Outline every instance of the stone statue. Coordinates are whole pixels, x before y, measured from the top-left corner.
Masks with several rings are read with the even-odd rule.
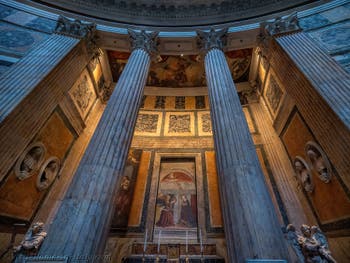
[[[27,256],[35,256],[37,253],[39,249],[47,234],[43,229],[44,223],[40,222],[35,222],[32,226],[28,231],[25,236],[23,241],[21,242],[19,246],[15,247],[14,248],[14,253],[17,254],[23,254]]]
[[[317,226],[310,226],[303,224],[300,228],[301,233],[298,233],[293,225],[289,224],[286,228],[286,238],[293,248],[298,257],[298,262],[313,263],[336,263],[336,260],[332,256],[328,244],[327,240],[325,236]]]
[[[306,191],[311,193],[314,189],[314,185],[312,180],[312,176],[305,161],[300,157],[296,157],[296,158],[294,161],[294,168],[298,178],[299,179],[302,186],[305,190]]]

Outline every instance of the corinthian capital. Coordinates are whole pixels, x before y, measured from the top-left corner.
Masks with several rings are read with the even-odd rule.
[[[288,34],[300,31],[301,29],[299,26],[297,14],[296,12],[293,13],[285,17],[278,17],[274,19],[274,20],[270,22],[266,22],[261,24],[261,28],[263,29],[265,34],[268,35],[272,36],[277,35]]]
[[[67,18],[63,16],[59,16],[56,27],[55,32],[55,33],[65,35],[67,36],[81,39],[84,38],[90,39],[91,38],[95,35],[96,29],[96,25],[95,23],[91,23],[83,22],[79,20],[75,19],[74,20]]]
[[[222,49],[226,45],[227,35],[227,28],[216,31],[213,28],[208,32],[197,30],[197,44],[200,50],[207,52],[211,49],[215,48]]]
[[[155,31],[148,33],[147,34],[145,30],[142,30],[138,32],[132,30],[128,30],[130,40],[131,44],[132,50],[137,49],[142,49],[146,51],[147,53],[152,54],[157,52],[157,37],[159,32]]]

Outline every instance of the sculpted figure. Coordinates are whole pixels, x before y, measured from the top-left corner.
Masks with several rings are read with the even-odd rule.
[[[315,149],[314,148],[310,148],[307,152],[308,157],[309,157],[312,164],[314,168],[317,172],[321,180],[326,183],[330,182],[331,176],[327,167],[325,160],[324,160],[322,155]]]
[[[39,146],[33,148],[26,153],[22,161],[19,166],[17,173],[17,177],[19,180],[23,180],[29,177],[37,170],[40,163],[41,162],[45,152],[44,148]]]
[[[307,166],[306,167],[307,164],[300,159],[302,158],[297,157],[294,162],[294,168],[300,181],[303,188],[308,192],[312,192],[314,188],[314,185],[312,181],[311,174]]]
[[[336,260],[332,257],[331,253],[328,248],[328,244],[327,240],[325,236],[317,226],[310,226],[303,224],[300,228],[300,232],[299,233],[296,231],[294,226],[290,224],[286,229],[286,238],[292,246],[298,257],[298,262],[313,263],[336,263]]]
[[[14,251],[17,255],[17,253],[22,253],[29,256],[33,256],[37,254],[38,250],[45,238],[47,234],[43,229],[44,224],[41,222],[37,222],[32,225],[32,226],[28,231],[25,236],[24,239],[19,246],[15,247],[14,246]]]

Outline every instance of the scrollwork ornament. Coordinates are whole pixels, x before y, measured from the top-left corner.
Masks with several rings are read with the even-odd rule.
[[[24,151],[17,161],[15,165],[14,170],[16,177],[20,180],[24,180],[30,177],[36,172],[37,172],[44,159],[46,152],[46,148],[42,142],[37,142],[30,144]]]
[[[142,49],[151,55],[157,53],[158,40],[158,36],[159,32],[155,31],[147,33],[144,29],[139,32],[132,30],[128,30],[130,40],[131,44],[132,50],[138,49]]]
[[[227,28],[222,29],[217,31],[213,28],[211,28],[209,32],[198,30],[196,31],[197,35],[197,43],[198,47],[202,52],[206,53],[210,50],[214,48],[223,49],[227,42]]]

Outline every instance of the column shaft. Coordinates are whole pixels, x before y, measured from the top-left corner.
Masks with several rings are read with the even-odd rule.
[[[205,66],[210,102],[218,173],[225,231],[229,262],[243,262],[247,259],[257,258],[262,259],[288,259],[287,252],[284,240],[274,207],[268,192],[254,146],[229,69],[223,52],[217,48],[209,50],[205,58]]]
[[[277,42],[289,56],[297,66],[305,75],[317,91],[348,128],[350,130],[350,105],[349,101],[350,97],[350,76],[337,63],[337,62],[324,52],[307,34],[300,32],[301,33],[292,34],[276,38]]]
[[[73,180],[52,224],[49,228],[48,236],[44,242],[39,255],[75,256],[84,255],[96,255],[101,254],[104,247],[114,206],[114,197],[124,166],[131,141],[139,107],[150,64],[150,55],[142,49],[134,49],[108,103],[104,113],[78,168]]]
[[[37,46],[17,63],[13,65],[10,69],[0,76],[0,81],[1,85],[0,92],[0,122],[2,122],[21,101],[48,75],[69,52],[79,43],[79,39],[56,34],[53,34],[46,40]]]

